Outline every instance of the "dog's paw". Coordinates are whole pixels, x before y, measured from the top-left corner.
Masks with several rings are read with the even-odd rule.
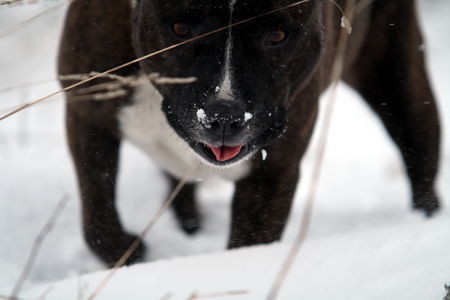
[[[426,217],[431,217],[439,211],[440,207],[440,203],[438,198],[435,192],[422,192],[420,193],[415,193],[413,197],[413,209],[418,210],[424,213]]]
[[[87,242],[92,251],[109,267],[113,267],[131,247],[136,240],[139,243],[137,247],[125,261],[124,265],[130,265],[142,261],[146,252],[146,248],[143,242],[137,236],[122,232],[116,234],[99,235],[95,237],[86,237]]]

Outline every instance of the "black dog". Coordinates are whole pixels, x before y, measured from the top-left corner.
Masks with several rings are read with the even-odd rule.
[[[114,264],[136,237],[123,231],[115,207],[115,192],[120,140],[124,137],[135,143],[160,163],[173,184],[194,165],[200,162],[201,166],[191,179],[214,173],[236,179],[236,189],[232,206],[232,221],[229,248],[272,242],[279,239],[286,223],[299,176],[299,162],[308,144],[317,115],[319,94],[330,84],[330,71],[337,54],[337,46],[342,14],[327,0],[310,0],[300,5],[259,17],[194,41],[118,71],[117,75],[126,76],[158,73],[166,77],[187,78],[196,77],[194,82],[154,86],[148,82],[137,87],[127,87],[127,92],[109,101],[77,101],[77,89],[67,94],[67,124],[70,148],[75,162],[83,204],[84,231],[87,242],[99,257],[108,264]],[[425,70],[421,38],[413,0],[386,1],[376,0],[369,3],[359,0],[354,8],[355,20],[345,55],[343,79],[360,93],[382,120],[401,152],[411,184],[413,207],[431,216],[439,207],[434,185],[439,155],[439,124],[435,102]],[[294,0],[139,0],[135,3],[129,0],[73,0],[68,13],[59,56],[59,73],[64,75],[106,70],[146,54],[234,23],[292,4]],[[193,182],[183,188],[173,205],[180,224],[186,232],[193,233],[200,224],[193,195],[195,187]],[[130,263],[142,257],[144,248],[142,244],[130,259]],[[88,83],[93,86],[108,80],[103,79]],[[344,8],[348,1],[336,1]]]

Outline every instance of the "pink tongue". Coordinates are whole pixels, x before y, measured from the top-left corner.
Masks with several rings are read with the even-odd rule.
[[[209,146],[209,147],[214,154],[216,158],[217,161],[226,161],[235,157],[239,154],[243,146],[244,145],[240,145],[232,147],[227,146],[215,147]]]

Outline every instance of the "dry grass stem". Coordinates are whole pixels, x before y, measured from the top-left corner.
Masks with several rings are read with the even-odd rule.
[[[13,5],[18,4],[22,4],[23,2],[23,0],[0,0],[0,6]]]
[[[205,294],[203,295],[196,293],[198,292],[194,292],[186,299],[188,300],[207,299],[212,298],[234,296],[244,295],[248,294],[248,291],[242,290],[237,290],[235,291],[229,291],[218,293]]]
[[[192,83],[196,81],[197,79],[196,77],[180,78],[158,77],[160,78],[156,78],[152,81],[157,85],[174,84],[183,84]]]
[[[167,293],[163,295],[160,299],[161,300],[168,300],[172,298],[173,296],[174,295],[170,292],[167,292]]]
[[[1,32],[0,33],[0,39],[5,37],[12,33],[13,33],[19,30],[29,24],[35,21],[41,17],[50,13],[58,9],[71,2],[71,0],[68,0],[68,1],[60,3],[32,17]]]
[[[340,5],[333,0],[327,0],[330,2],[335,6],[336,6],[341,13],[342,14],[341,21],[341,27],[346,29],[347,33],[350,34],[352,33],[352,29],[351,22],[348,20],[347,15],[343,10]]]
[[[44,291],[40,297],[36,299],[39,300],[44,300],[48,295],[52,290],[53,292],[54,286],[51,286],[46,289]]]
[[[77,81],[86,79],[98,73],[99,72],[92,72],[88,74],[82,74],[62,75],[57,77],[59,78],[45,79],[22,83],[17,85],[0,88],[0,93],[4,93],[38,85],[54,82],[58,80],[65,81]],[[195,82],[198,79],[195,77],[187,77],[183,78],[173,77],[163,77],[156,73],[152,73],[147,75],[149,80],[155,84],[187,84]],[[126,85],[135,86],[129,83],[137,80],[137,76],[131,76],[125,77],[113,74],[108,74],[103,78],[108,78],[112,80],[118,81]],[[112,81],[107,83],[99,84],[94,86],[101,86],[104,84],[106,87],[108,84],[112,85]],[[141,76],[140,80],[144,80],[145,76]],[[77,92],[85,91],[80,89]]]
[[[131,245],[110,271],[107,274],[94,291],[88,298],[88,300],[91,300],[98,296],[117,272],[120,267],[122,267],[131,256],[141,243],[160,218],[167,210],[170,206],[175,198],[187,182],[191,175],[195,172],[199,165],[200,164],[195,164],[191,169],[187,170],[184,177],[180,181],[164,203],[153,217],[148,223],[139,235],[138,237]]]
[[[20,276],[13,288],[11,294],[8,299],[10,300],[17,299],[18,296],[23,287],[31,272],[36,259],[42,245],[48,235],[54,227],[55,223],[65,207],[69,199],[69,196],[64,196],[58,204],[50,217],[47,222],[38,235],[35,240],[29,256]]]
[[[8,6],[25,5],[36,4],[42,1],[38,0],[0,0],[0,6]]]
[[[10,112],[0,116],[0,121],[10,117],[30,107],[40,103],[54,96],[73,89],[86,83],[109,74],[146,59],[156,56],[160,54],[179,47],[218,33],[227,30],[236,26],[244,24],[267,15],[273,14],[308,2],[312,0],[302,0],[283,7],[266,12],[247,19],[242,20],[237,22],[214,30],[176,44],[167,47],[148,54],[100,73],[89,78],[85,79],[59,90],[31,102],[25,104]]]
[[[98,101],[116,99],[120,97],[126,96],[128,93],[128,91],[123,89],[118,89],[114,91],[104,92],[80,96],[75,96],[71,98],[71,102],[76,101],[89,101],[93,100],[94,101]]]
[[[55,79],[43,79],[45,80],[41,80],[29,82],[24,83],[13,86],[6,87],[2,88],[0,88],[0,93],[4,93],[20,89],[28,87],[53,82],[57,80]]]
[[[325,154],[329,131],[336,98],[336,90],[338,82],[342,75],[344,62],[344,55],[347,45],[349,37],[348,32],[341,30],[337,47],[337,55],[333,64],[331,76],[332,84],[330,97],[325,108],[323,126],[319,136],[318,154],[312,170],[312,180],[307,194],[306,205],[302,217],[299,232],[291,248],[278,273],[266,299],[269,300],[275,300],[279,293],[292,266],[308,235],[311,222],[312,213],[318,187]],[[351,22],[353,19],[353,9],[355,0],[350,0],[347,5],[345,14]]]
[[[140,76],[129,76],[125,77],[113,74],[108,74],[103,77],[110,79],[111,81],[76,90],[75,95],[71,97],[71,101],[102,100],[108,100],[113,99],[127,95],[128,91],[123,87],[135,87],[149,81],[156,85],[171,84],[189,84],[194,82],[198,79],[195,77],[187,77],[183,78],[173,77],[163,77],[156,73],[151,73],[151,74]],[[60,76],[60,80],[81,80],[86,79],[97,74],[95,71],[89,74],[79,74]]]
[[[15,297],[17,298],[11,298],[10,296],[0,295],[0,299],[11,300],[25,300],[23,299]]]

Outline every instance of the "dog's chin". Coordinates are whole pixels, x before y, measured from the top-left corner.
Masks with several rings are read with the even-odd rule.
[[[223,145],[219,147],[212,146],[199,142],[195,142],[192,146],[196,153],[208,164],[212,165],[216,167],[230,167],[235,165],[243,161],[251,156],[254,152],[251,146],[243,144],[242,145],[230,146]]]

